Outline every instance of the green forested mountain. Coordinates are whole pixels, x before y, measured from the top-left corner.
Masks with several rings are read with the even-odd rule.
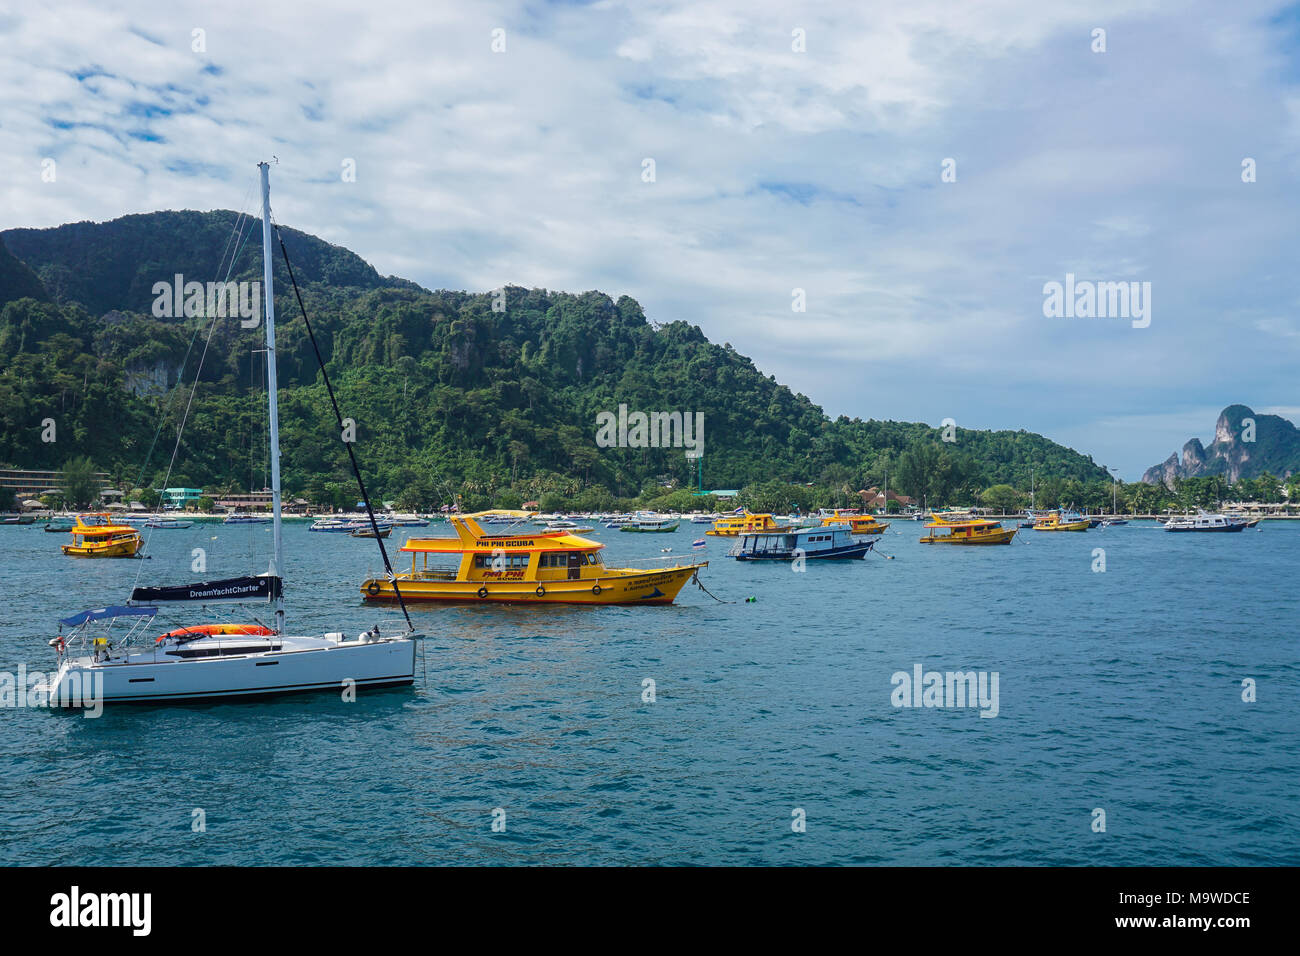
[[[26,297],[46,301],[49,297],[40,281],[30,268],[12,255],[0,241],[0,303]]]
[[[1245,405],[1237,404],[1226,407],[1219,415],[1215,425],[1215,438],[1207,448],[1196,438],[1189,439],[1180,452],[1172,454],[1166,461],[1147,470],[1141,480],[1173,487],[1177,480],[1218,475],[1230,483],[1271,474],[1288,477],[1300,471],[1300,429],[1282,416],[1257,413]]]
[[[742,488],[774,482],[780,499],[812,484],[823,498],[879,484],[936,501],[972,499],[981,490],[999,482],[1028,488],[1031,467],[1039,480],[1104,483],[1107,474],[1090,459],[1029,432],[957,430],[950,443],[927,424],[828,418],[819,407],[765,375],[733,348],[710,343],[698,328],[680,321],[652,325],[634,300],[590,292],[575,294],[507,287],[503,303],[489,294],[425,290],[406,280],[382,277],[358,256],[305,234],[284,228],[285,242],[345,414],[356,421],[357,453],[377,494],[425,507],[462,493],[471,503],[503,503],[548,492],[596,507],[692,481],[693,470],[680,449],[597,447],[596,415],[626,405],[630,410],[703,412],[705,425],[704,486]],[[0,465],[51,469],[82,453],[126,484],[161,482],[193,387],[193,402],[170,483],[231,491],[263,486],[266,479],[262,330],[242,328],[237,319],[155,318],[153,286],[182,273],[186,280],[261,280],[260,225],[226,211],[132,215],[112,222],[0,233],[16,264],[0,265]],[[341,502],[352,496],[345,455],[292,291],[277,256],[277,323],[285,483],[288,491]],[[50,417],[58,423],[58,441],[41,441],[41,422]]]

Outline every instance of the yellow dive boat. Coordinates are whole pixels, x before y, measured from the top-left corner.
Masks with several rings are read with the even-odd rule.
[[[133,557],[141,547],[142,541],[140,534],[133,526],[113,524],[109,513],[79,515],[70,532],[73,536],[73,543],[61,546],[64,555],[84,557]]]
[[[931,514],[932,521],[925,526],[929,531],[928,535],[919,539],[920,543],[929,544],[981,545],[1010,544],[1016,533],[1016,528],[1003,528],[1000,522],[990,519],[971,518],[966,516],[949,518],[936,514]],[[946,534],[935,533],[940,529],[947,530]]]
[[[601,554],[604,544],[560,530],[552,531],[507,528],[503,531],[485,531],[478,520],[492,515],[526,519],[535,513],[520,511],[489,511],[448,517],[457,537],[409,538],[400,551],[412,553],[411,571],[397,574],[397,585],[405,601],[491,601],[612,605],[635,604],[671,604],[684,584],[708,562],[642,569],[605,567]],[[360,587],[365,600],[396,601],[393,584],[385,578],[368,578]]]
[[[1053,511],[1040,518],[1036,519],[1032,531],[1067,531],[1071,532],[1088,531],[1090,524],[1087,518],[1065,520],[1059,511]]]
[[[881,534],[889,527],[889,522],[881,522],[871,515],[865,515],[849,510],[836,509],[831,515],[823,514],[821,525],[824,527],[837,524],[849,524],[852,534],[858,535]]]
[[[748,533],[771,532],[780,533],[791,529],[778,525],[771,514],[754,514],[745,510],[740,513],[726,515],[716,519],[712,528],[704,533],[711,536],[737,536]]]

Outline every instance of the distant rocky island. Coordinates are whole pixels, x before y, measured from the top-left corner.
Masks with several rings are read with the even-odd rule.
[[[1142,482],[1174,488],[1175,479],[1220,475],[1230,482],[1258,477],[1266,472],[1283,479],[1300,470],[1300,430],[1291,421],[1276,415],[1256,413],[1247,405],[1235,404],[1225,408],[1217,418],[1213,442],[1207,447],[1195,436],[1184,444],[1180,453],[1176,452],[1163,462],[1146,470],[1142,477]]]

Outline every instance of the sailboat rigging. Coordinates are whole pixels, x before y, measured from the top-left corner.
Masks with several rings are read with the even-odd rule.
[[[263,223],[264,318],[267,365],[267,394],[273,522],[273,552],[268,573],[183,585],[134,587],[128,604],[83,611],[59,622],[73,630],[50,641],[58,657],[58,671],[36,690],[53,706],[87,706],[90,696],[103,702],[150,702],[277,695],[316,690],[413,684],[416,635],[407,615],[407,634],[399,636],[382,635],[378,625],[350,640],[338,632],[311,638],[285,635],[284,568],[271,219],[268,164],[260,163]],[[202,623],[176,627],[150,640],[147,633],[161,604],[174,602],[206,605],[226,601],[263,603],[274,608],[274,625]],[[347,448],[373,525],[375,521],[353,451]],[[121,618],[127,621],[126,635],[114,641],[111,626]],[[106,623],[106,636],[93,636],[92,626]]]

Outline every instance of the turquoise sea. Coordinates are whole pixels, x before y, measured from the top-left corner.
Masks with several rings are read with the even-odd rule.
[[[709,538],[702,581],[721,603],[689,584],[672,608],[418,607],[411,612],[427,635],[414,688],[372,692],[349,704],[332,694],[259,702],[117,708],[96,719],[25,708],[0,709],[0,864],[534,864],[1297,865],[1300,861],[1297,617],[1300,523],[1277,522],[1235,535],[1166,534],[1150,521],[1074,535],[1021,532],[1009,548],[923,548],[919,523],[896,521],[865,561],[809,563],[801,574],[786,564],[741,564],[724,556],[728,541]],[[198,525],[152,532],[145,561],[69,560],[41,527],[0,527],[0,671],[49,668],[56,618],[127,598],[131,584],[189,581],[192,548],[206,549],[209,578],[265,569],[271,534],[267,526]],[[285,527],[290,631],[361,630],[396,613],[363,606],[356,585],[379,564],[375,542],[308,532],[300,522]],[[997,672],[997,717],[980,717],[980,707],[893,707],[894,673],[921,670]],[[597,531],[612,565],[691,555],[704,527],[686,525],[668,536]],[[1256,701],[1243,701],[1243,680],[1254,680]],[[655,702],[643,701],[644,680],[654,680]],[[1104,810],[1106,832],[1094,832],[1095,809]],[[493,832],[496,809],[504,811],[505,832]]]

